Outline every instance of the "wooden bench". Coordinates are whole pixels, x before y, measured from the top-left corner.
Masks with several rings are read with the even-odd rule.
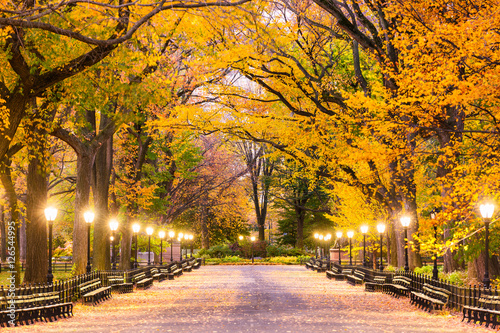
[[[151,277],[147,277],[145,272],[144,272],[136,274],[136,275],[132,277],[133,282],[136,286],[137,289],[138,288],[146,289],[153,285],[153,278]]]
[[[384,285],[386,281],[386,276],[376,276],[370,281],[366,281],[365,279],[365,291],[373,292],[376,291],[382,291],[383,287],[383,283]]]
[[[411,297],[410,302],[415,305],[423,309],[425,308],[430,312],[435,309],[441,310],[448,302],[451,292],[443,288],[436,287],[429,284],[424,284],[423,288],[423,292],[412,291],[410,295]]]
[[[335,266],[332,265],[330,270],[326,271],[326,274],[327,278],[332,279],[339,280],[343,281],[344,280],[346,275],[345,275],[343,271],[342,271]]]
[[[62,302],[60,296],[60,292],[54,291],[55,292],[50,292],[27,295],[19,295],[11,298],[7,298],[4,296],[0,297],[0,307],[3,309],[0,312],[0,324],[2,327],[6,327],[10,326],[9,321],[14,320],[15,326],[22,324],[28,325],[40,320],[53,322],[59,318],[73,315],[73,303],[69,302]],[[12,314],[8,307],[13,302],[15,309],[14,314]]]
[[[319,261],[317,265],[314,268],[318,274],[319,273],[326,272],[328,269],[328,262],[326,261]]]
[[[408,297],[411,290],[411,282],[412,282],[410,278],[403,276],[394,276],[391,281],[392,282],[383,284],[383,292],[391,295],[398,298],[401,296]]]
[[[94,305],[98,303],[111,297],[111,286],[103,287],[100,279],[94,279],[81,284],[78,287],[80,296],[82,297],[82,303],[85,304],[88,302],[90,302]]]
[[[183,272],[191,272],[192,270],[192,265],[191,267],[187,261],[185,261],[181,263],[181,268]]]
[[[153,279],[154,280],[158,280],[156,281],[160,282],[166,279],[166,275],[158,270],[157,268],[152,268],[150,271],[151,276]]]
[[[171,268],[172,266],[165,268],[160,268],[159,271],[164,274],[167,279],[170,280],[174,280],[175,274],[173,273]]]
[[[202,259],[201,258],[197,258],[192,266],[193,266],[193,269],[198,269],[200,268],[202,263]]]
[[[491,324],[494,330],[499,324],[498,317],[496,317],[500,315],[500,296],[483,295],[479,298],[477,306],[467,306],[467,305],[463,307],[463,317],[462,321],[468,318],[468,324],[471,320],[475,323],[480,322],[480,324],[486,323],[486,328]]]
[[[315,266],[316,259],[314,258],[310,258],[308,262],[305,263],[305,267],[308,269],[313,269],[314,264]]]
[[[112,291],[116,291],[119,293],[129,293],[133,292],[133,283],[126,283],[124,277],[122,276],[109,276],[107,277],[108,285],[112,287]]]
[[[362,285],[365,279],[365,273],[359,270],[356,270],[352,273],[354,274],[346,275],[347,282],[352,285],[354,286],[357,284]]]

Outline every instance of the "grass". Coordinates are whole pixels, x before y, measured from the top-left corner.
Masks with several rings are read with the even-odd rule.
[[[64,272],[56,271],[58,272],[53,272],[54,277],[54,281],[64,280],[72,277],[71,273],[70,271]],[[6,286],[6,285],[10,284],[8,278],[11,277],[11,273],[3,269],[1,273],[0,274],[0,286]],[[21,283],[24,277],[24,272],[21,272]]]

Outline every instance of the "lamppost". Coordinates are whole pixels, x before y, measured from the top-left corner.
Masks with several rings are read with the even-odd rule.
[[[116,270],[116,263],[115,244],[115,239],[114,234],[115,232],[118,228],[118,221],[114,219],[112,220],[111,220],[109,225],[112,232],[111,240],[112,244],[112,270]]]
[[[318,248],[317,244],[319,237],[319,235],[320,234],[316,233],[314,235],[315,240],[316,238],[315,247],[315,256],[317,260],[318,257]]]
[[[251,239],[252,244],[251,244],[252,260],[252,265],[254,262],[254,241],[256,240],[255,236],[252,236]]]
[[[162,246],[163,239],[165,236],[165,230],[164,232],[163,230],[159,232],[160,244],[160,266],[163,265],[162,258],[163,247]]]
[[[171,255],[170,262],[173,262],[173,239],[175,236],[175,232],[171,230],[172,231],[169,231],[170,242],[171,246]]]
[[[348,230],[347,235],[349,239],[349,263],[351,267],[352,265],[352,238],[354,235],[354,231],[349,231]]]
[[[90,256],[90,237],[91,225],[93,221],[95,216],[94,212],[90,211],[88,211],[84,213],[84,219],[87,224],[87,238],[88,242],[87,255],[87,261],[86,272],[88,275],[91,271]]]
[[[187,234],[184,234],[184,238],[186,242],[187,245],[189,238],[189,234],[185,233]],[[186,253],[185,258],[187,261],[188,257],[188,246],[186,246]]]
[[[338,252],[339,256],[338,261],[339,265],[341,265],[341,248],[340,241],[342,237],[342,231],[340,231],[336,232],[336,233],[338,245]]]
[[[436,209],[433,209],[430,214],[431,218],[433,222],[434,234],[434,244],[436,244],[437,240],[437,233],[436,214]],[[438,275],[437,256],[437,249],[436,252],[434,256],[434,260],[433,275],[432,279],[434,280],[438,280]]]
[[[321,233],[318,238],[318,247],[319,255],[320,259],[323,259],[324,253],[323,254],[322,242],[324,239],[324,237]]]
[[[363,267],[365,267],[367,266],[366,255],[366,234],[368,231],[368,226],[366,225],[364,225],[360,228],[363,235]]]
[[[184,235],[181,231],[179,234],[178,232],[178,238],[180,249],[180,261],[182,261],[182,240]]]
[[[194,240],[193,242],[194,237],[191,233],[189,236],[189,240],[191,245],[190,258],[193,258],[193,252],[194,244]]]
[[[485,228],[485,271],[483,281],[484,288],[488,289],[490,288],[489,267],[488,263],[489,259],[489,226],[494,210],[494,204],[482,204],[480,207],[480,211],[482,216],[484,220]]]
[[[404,269],[407,273],[409,271],[408,258],[408,241],[407,236],[408,238],[407,231],[407,230],[411,220],[410,217],[404,216],[400,218],[400,220],[403,227],[404,227],[405,237],[405,264]]]
[[[137,269],[138,267],[138,233],[140,230],[140,225],[137,223],[136,223],[132,226],[135,237],[135,254],[134,269]]]
[[[148,236],[148,266],[152,265],[151,264],[150,257],[150,252],[151,236],[153,233],[154,229],[151,227],[147,227],[146,230],[146,232]]]
[[[385,224],[380,223],[380,224],[377,225],[377,230],[380,234],[380,262],[379,269],[382,273],[384,267],[383,266],[382,247],[383,243],[383,234],[385,230]]]
[[[48,284],[52,284],[53,282],[52,265],[52,231],[53,223],[57,215],[57,209],[53,207],[49,207],[45,209],[45,216],[48,222],[49,230],[49,260],[48,264],[49,264],[48,268],[47,281]]]
[[[329,246],[331,238],[331,234],[327,234],[324,239],[325,240],[325,256],[327,259],[329,263],[330,260],[330,254],[329,250],[330,246]],[[328,256],[326,253],[326,252],[328,252]]]

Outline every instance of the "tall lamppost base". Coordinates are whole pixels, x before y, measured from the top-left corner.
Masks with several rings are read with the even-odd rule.
[[[47,284],[53,284],[53,275],[51,271],[49,271],[47,275]]]
[[[91,267],[90,263],[87,263],[86,269],[86,273],[89,274],[91,273]]]

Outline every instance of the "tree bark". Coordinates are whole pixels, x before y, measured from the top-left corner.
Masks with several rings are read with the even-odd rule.
[[[10,169],[10,163],[2,163],[0,169],[0,180],[5,191],[10,213],[10,222],[14,222],[14,231],[15,235],[13,239],[8,236],[8,232],[10,224],[7,222],[7,228],[3,229],[3,237],[5,234],[5,244],[3,240],[1,244],[5,245],[6,250],[12,246],[12,241],[14,241],[14,251],[9,251],[9,255],[5,257],[14,258],[15,276],[15,282],[16,286],[19,286],[21,282],[20,275],[21,270],[20,257],[19,235],[20,223],[20,217],[17,197]],[[5,214],[3,214],[4,218]]]
[[[6,226],[5,219],[4,206],[0,204],[0,219],[1,245],[1,251],[0,258],[1,262],[5,262],[6,260],[6,254],[7,248],[6,239],[7,241],[6,232]]]
[[[201,221],[202,241],[202,248],[205,249],[209,249],[210,245],[209,239],[208,222],[208,207],[201,206],[201,212],[200,217]]]
[[[96,212],[96,216],[94,222],[93,264],[94,269],[101,270],[108,270],[111,268],[110,249],[109,212],[108,200],[109,198],[110,174],[111,175],[113,151],[113,138],[111,136],[98,150],[95,159],[93,171],[94,177],[93,186],[94,203]]]
[[[27,205],[26,209],[27,221],[26,235],[28,240],[27,245],[27,250],[26,271],[24,277],[24,283],[43,283],[47,281],[48,263],[48,257],[47,222],[44,214],[44,210],[47,205],[47,176],[45,164],[46,160],[40,153],[46,151],[46,147],[44,135],[39,138],[35,139],[28,147],[31,158],[28,168],[27,183]],[[30,130],[34,133],[38,131],[34,126]]]
[[[90,193],[90,188],[93,160],[93,156],[94,154],[87,149],[82,149],[79,154],[77,151],[77,170],[76,185],[74,205],[75,207],[73,231],[73,263],[75,274],[79,275],[86,272],[87,257],[88,239],[87,235],[88,231],[87,223],[84,221],[83,214],[88,208]]]

